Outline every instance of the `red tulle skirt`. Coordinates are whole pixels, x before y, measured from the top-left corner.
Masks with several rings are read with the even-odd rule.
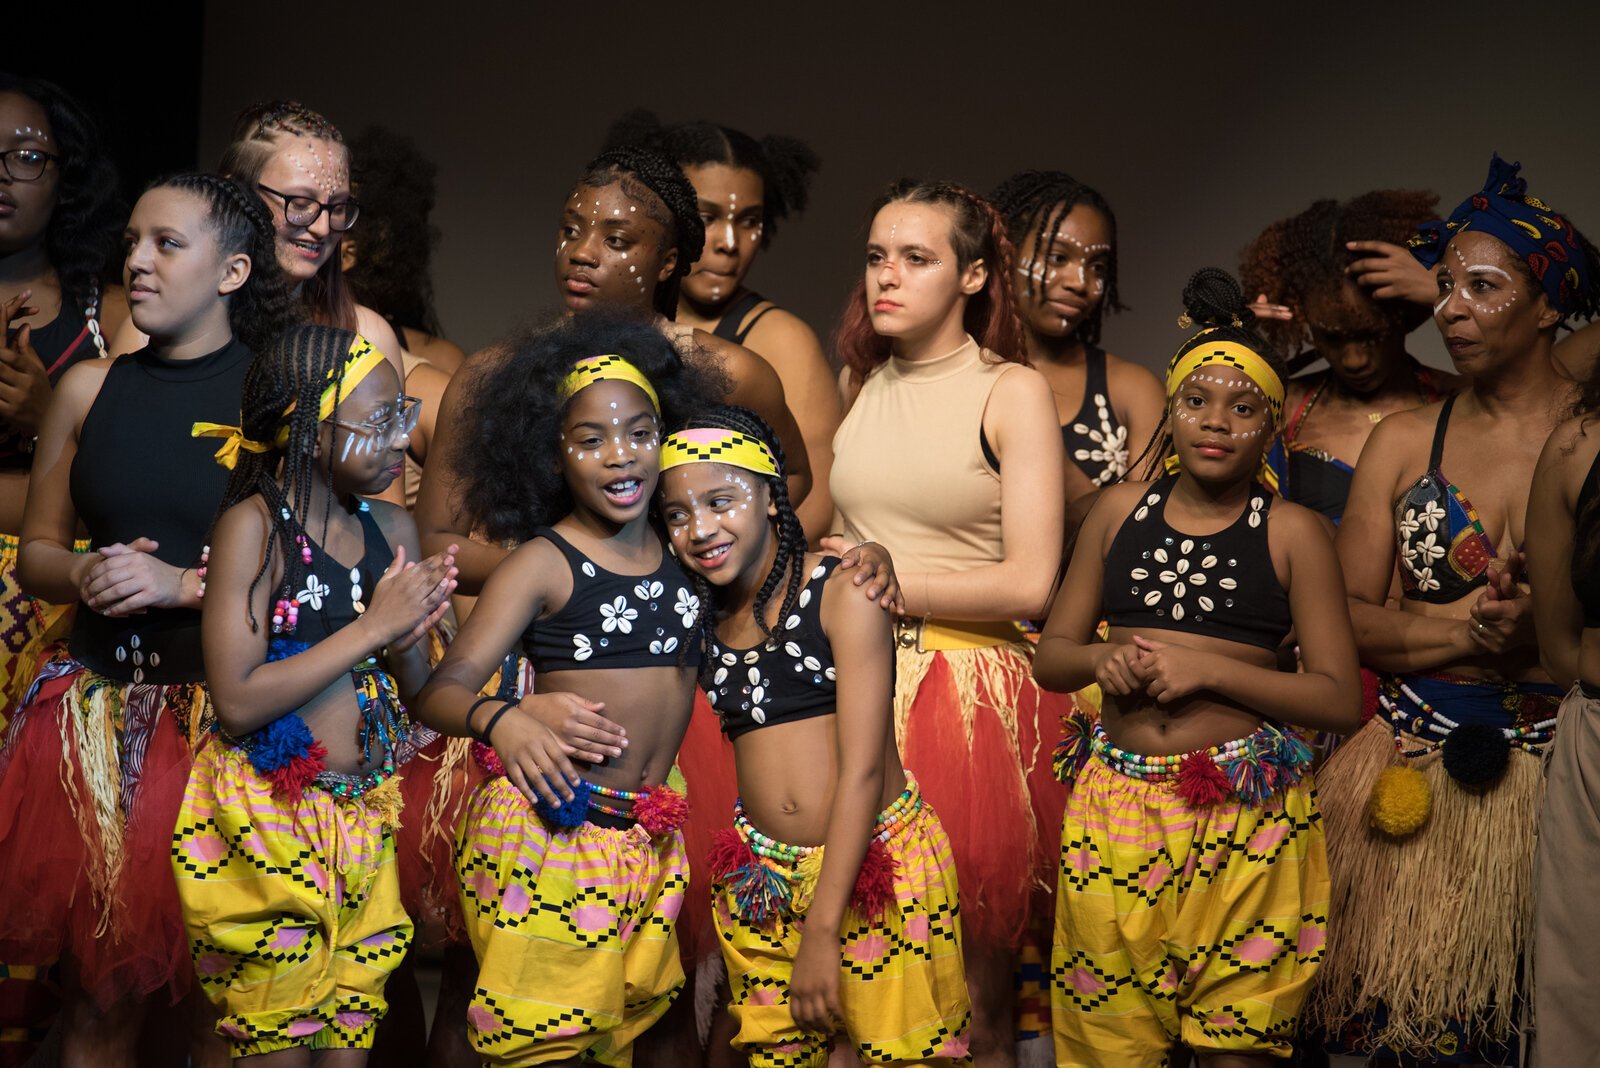
[[[0,911],[0,963],[43,966],[70,957],[82,987],[102,1009],[123,998],[144,998],[166,987],[174,1001],[188,989],[193,973],[170,857],[172,837],[193,756],[191,731],[198,736],[209,705],[202,685],[126,684],[96,675],[62,654],[48,663],[10,723],[0,754],[0,872],[7,904]]]
[[[690,878],[685,903],[677,924],[680,950],[687,971],[710,958],[720,957],[720,948],[713,922],[711,877],[707,863],[714,833],[731,822],[738,792],[733,745],[721,732],[720,720],[703,691],[696,689],[692,715],[678,754],[678,766],[683,775],[690,804],[688,817],[681,829],[690,864]]]
[[[990,648],[926,653],[901,648],[897,666],[897,729],[904,766],[917,777],[925,799],[932,804],[951,841],[957,869],[964,939],[994,946],[1019,947],[1035,915],[1053,915],[1055,876],[1066,790],[1052,775],[1050,755],[1061,732],[1061,716],[1072,708],[1073,697],[1042,691],[1031,678],[1032,645],[1014,643]]]
[[[415,924],[414,946],[430,948],[453,944],[468,944],[454,862],[457,837],[470,795],[487,775],[471,754],[471,739],[440,736],[419,751],[402,769],[400,790],[405,803],[396,840],[396,858],[402,903]]]

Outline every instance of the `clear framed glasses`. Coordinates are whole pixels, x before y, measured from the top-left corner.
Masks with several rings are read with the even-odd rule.
[[[382,451],[392,447],[399,438],[412,432],[416,427],[420,413],[420,402],[418,398],[402,394],[397,397],[393,408],[387,415],[375,420],[357,423],[334,419],[333,424],[348,431],[341,452],[341,459]]]
[[[354,198],[334,203],[323,203],[308,196],[287,194],[258,183],[258,190],[283,200],[285,220],[291,225],[298,227],[309,227],[326,211],[328,215],[330,229],[339,232],[350,231],[359,216],[360,206]]]
[[[36,181],[42,176],[48,164],[53,161],[58,162],[62,158],[58,155],[33,148],[15,148],[0,152],[0,165],[11,179],[18,181]]]

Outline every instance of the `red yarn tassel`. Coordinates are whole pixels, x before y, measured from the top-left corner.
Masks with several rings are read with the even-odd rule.
[[[313,743],[305,752],[264,776],[272,785],[273,796],[280,799],[298,800],[303,797],[305,790],[314,783],[317,777],[326,767],[326,747],[319,741]]]
[[[755,863],[755,856],[746,840],[734,827],[723,827],[713,834],[711,848],[707,856],[707,867],[713,881],[721,882],[747,866]]]
[[[636,822],[652,837],[667,835],[681,827],[689,812],[689,804],[684,795],[664,785],[658,785],[651,788],[634,802],[633,815]]]
[[[870,923],[878,922],[895,897],[894,881],[898,870],[895,859],[880,840],[874,838],[870,843],[861,865],[852,895],[852,904],[860,917]]]
[[[491,777],[505,776],[505,768],[493,747],[483,742],[473,741],[471,748],[472,754],[479,767]]]
[[[1231,784],[1207,753],[1192,753],[1184,757],[1180,765],[1176,791],[1193,808],[1208,807],[1226,798],[1232,791]]]

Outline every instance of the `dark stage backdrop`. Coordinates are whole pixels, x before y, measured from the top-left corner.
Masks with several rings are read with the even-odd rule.
[[[401,4],[359,0],[310,8],[318,29],[299,33],[288,10],[229,4],[205,5],[198,134],[200,162],[214,164],[235,112],[253,100],[290,94],[323,111],[350,134],[374,122],[409,132],[439,166],[437,295],[446,333],[470,350],[553,304],[552,260],[557,216],[568,187],[616,115],[644,104],[668,121],[698,118],[809,139],[824,159],[809,213],[789,223],[754,269],[753,284],[827,333],[861,259],[866,206],[887,181],[902,175],[950,177],[984,190],[1017,168],[1063,168],[1102,190],[1120,216],[1123,293],[1132,310],[1107,325],[1109,348],[1157,366],[1182,337],[1174,322],[1186,274],[1204,263],[1236,268],[1239,249],[1266,224],[1325,196],[1345,198],[1375,187],[1420,186],[1439,191],[1447,208],[1482,183],[1491,149],[1523,161],[1534,191],[1600,238],[1600,144],[1592,119],[1596,91],[1588,62],[1600,24],[1593,6],[1530,4],[1482,21],[1469,6],[1356,3],[1304,5],[998,4],[639,5],[616,3]],[[121,55],[114,66],[127,122],[147,123],[151,101],[140,90],[140,69],[194,60],[150,49]],[[1445,362],[1433,328],[1424,326],[1413,350],[1431,362]]]

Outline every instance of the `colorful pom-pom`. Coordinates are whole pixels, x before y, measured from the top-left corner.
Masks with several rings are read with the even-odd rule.
[[[471,745],[471,753],[480,768],[492,777],[504,777],[506,770],[497,753],[490,744],[474,741]]]
[[[707,856],[707,868],[714,882],[730,877],[737,870],[753,862],[755,857],[746,839],[733,827],[722,827],[713,834],[711,847]]]
[[[362,795],[362,802],[372,808],[378,813],[383,826],[392,830],[400,830],[401,822],[400,818],[404,807],[404,798],[400,787],[401,779],[397,776],[391,776],[376,787]]]
[[[570,829],[580,826],[586,821],[590,802],[590,783],[581,779],[571,786],[574,795],[572,799],[563,802],[558,806],[552,806],[541,798],[534,807],[537,814],[548,823],[563,829]]]
[[[1180,764],[1176,791],[1191,808],[1202,808],[1211,806],[1227,797],[1230,791],[1230,782],[1207,753],[1196,752],[1185,756]]]
[[[1383,771],[1374,786],[1369,799],[1369,819],[1375,828],[1392,837],[1403,838],[1415,833],[1427,820],[1431,811],[1431,789],[1424,775],[1412,767],[1392,767]]]
[[[874,838],[869,845],[856,880],[851,901],[858,916],[870,924],[880,920],[895,897],[894,881],[897,873],[896,861],[879,839]]]
[[[249,736],[246,742],[251,763],[257,773],[266,776],[296,759],[309,755],[317,740],[299,714],[289,713],[267,724]]]
[[[285,659],[305,651],[310,648],[309,644],[294,639],[281,637],[274,637],[269,642],[267,657],[267,662],[273,662]]]
[[[314,742],[304,754],[296,756],[280,764],[272,770],[263,774],[262,778],[271,783],[273,796],[280,799],[297,800],[303,797],[305,790],[314,784],[319,774],[326,770],[326,748],[321,742]]]
[[[1092,728],[1087,716],[1075,709],[1062,717],[1063,737],[1053,750],[1052,767],[1055,776],[1060,782],[1071,785],[1091,755]]]
[[[1221,769],[1234,794],[1245,805],[1256,807],[1265,804],[1272,796],[1273,786],[1267,770],[1267,763],[1252,749],[1224,763]]]
[[[689,812],[688,800],[681,794],[665,786],[654,786],[634,802],[633,818],[653,838],[670,834],[682,826]]]
[[[1485,724],[1465,724],[1451,730],[1442,747],[1442,764],[1449,775],[1464,786],[1482,786],[1492,783],[1504,773],[1510,758],[1510,743],[1501,729]]]
[[[715,884],[732,893],[736,911],[747,922],[758,927],[767,927],[780,916],[787,914],[791,905],[792,887],[788,874],[773,867],[756,855],[742,835],[732,828],[721,828],[714,834],[707,866]]]

